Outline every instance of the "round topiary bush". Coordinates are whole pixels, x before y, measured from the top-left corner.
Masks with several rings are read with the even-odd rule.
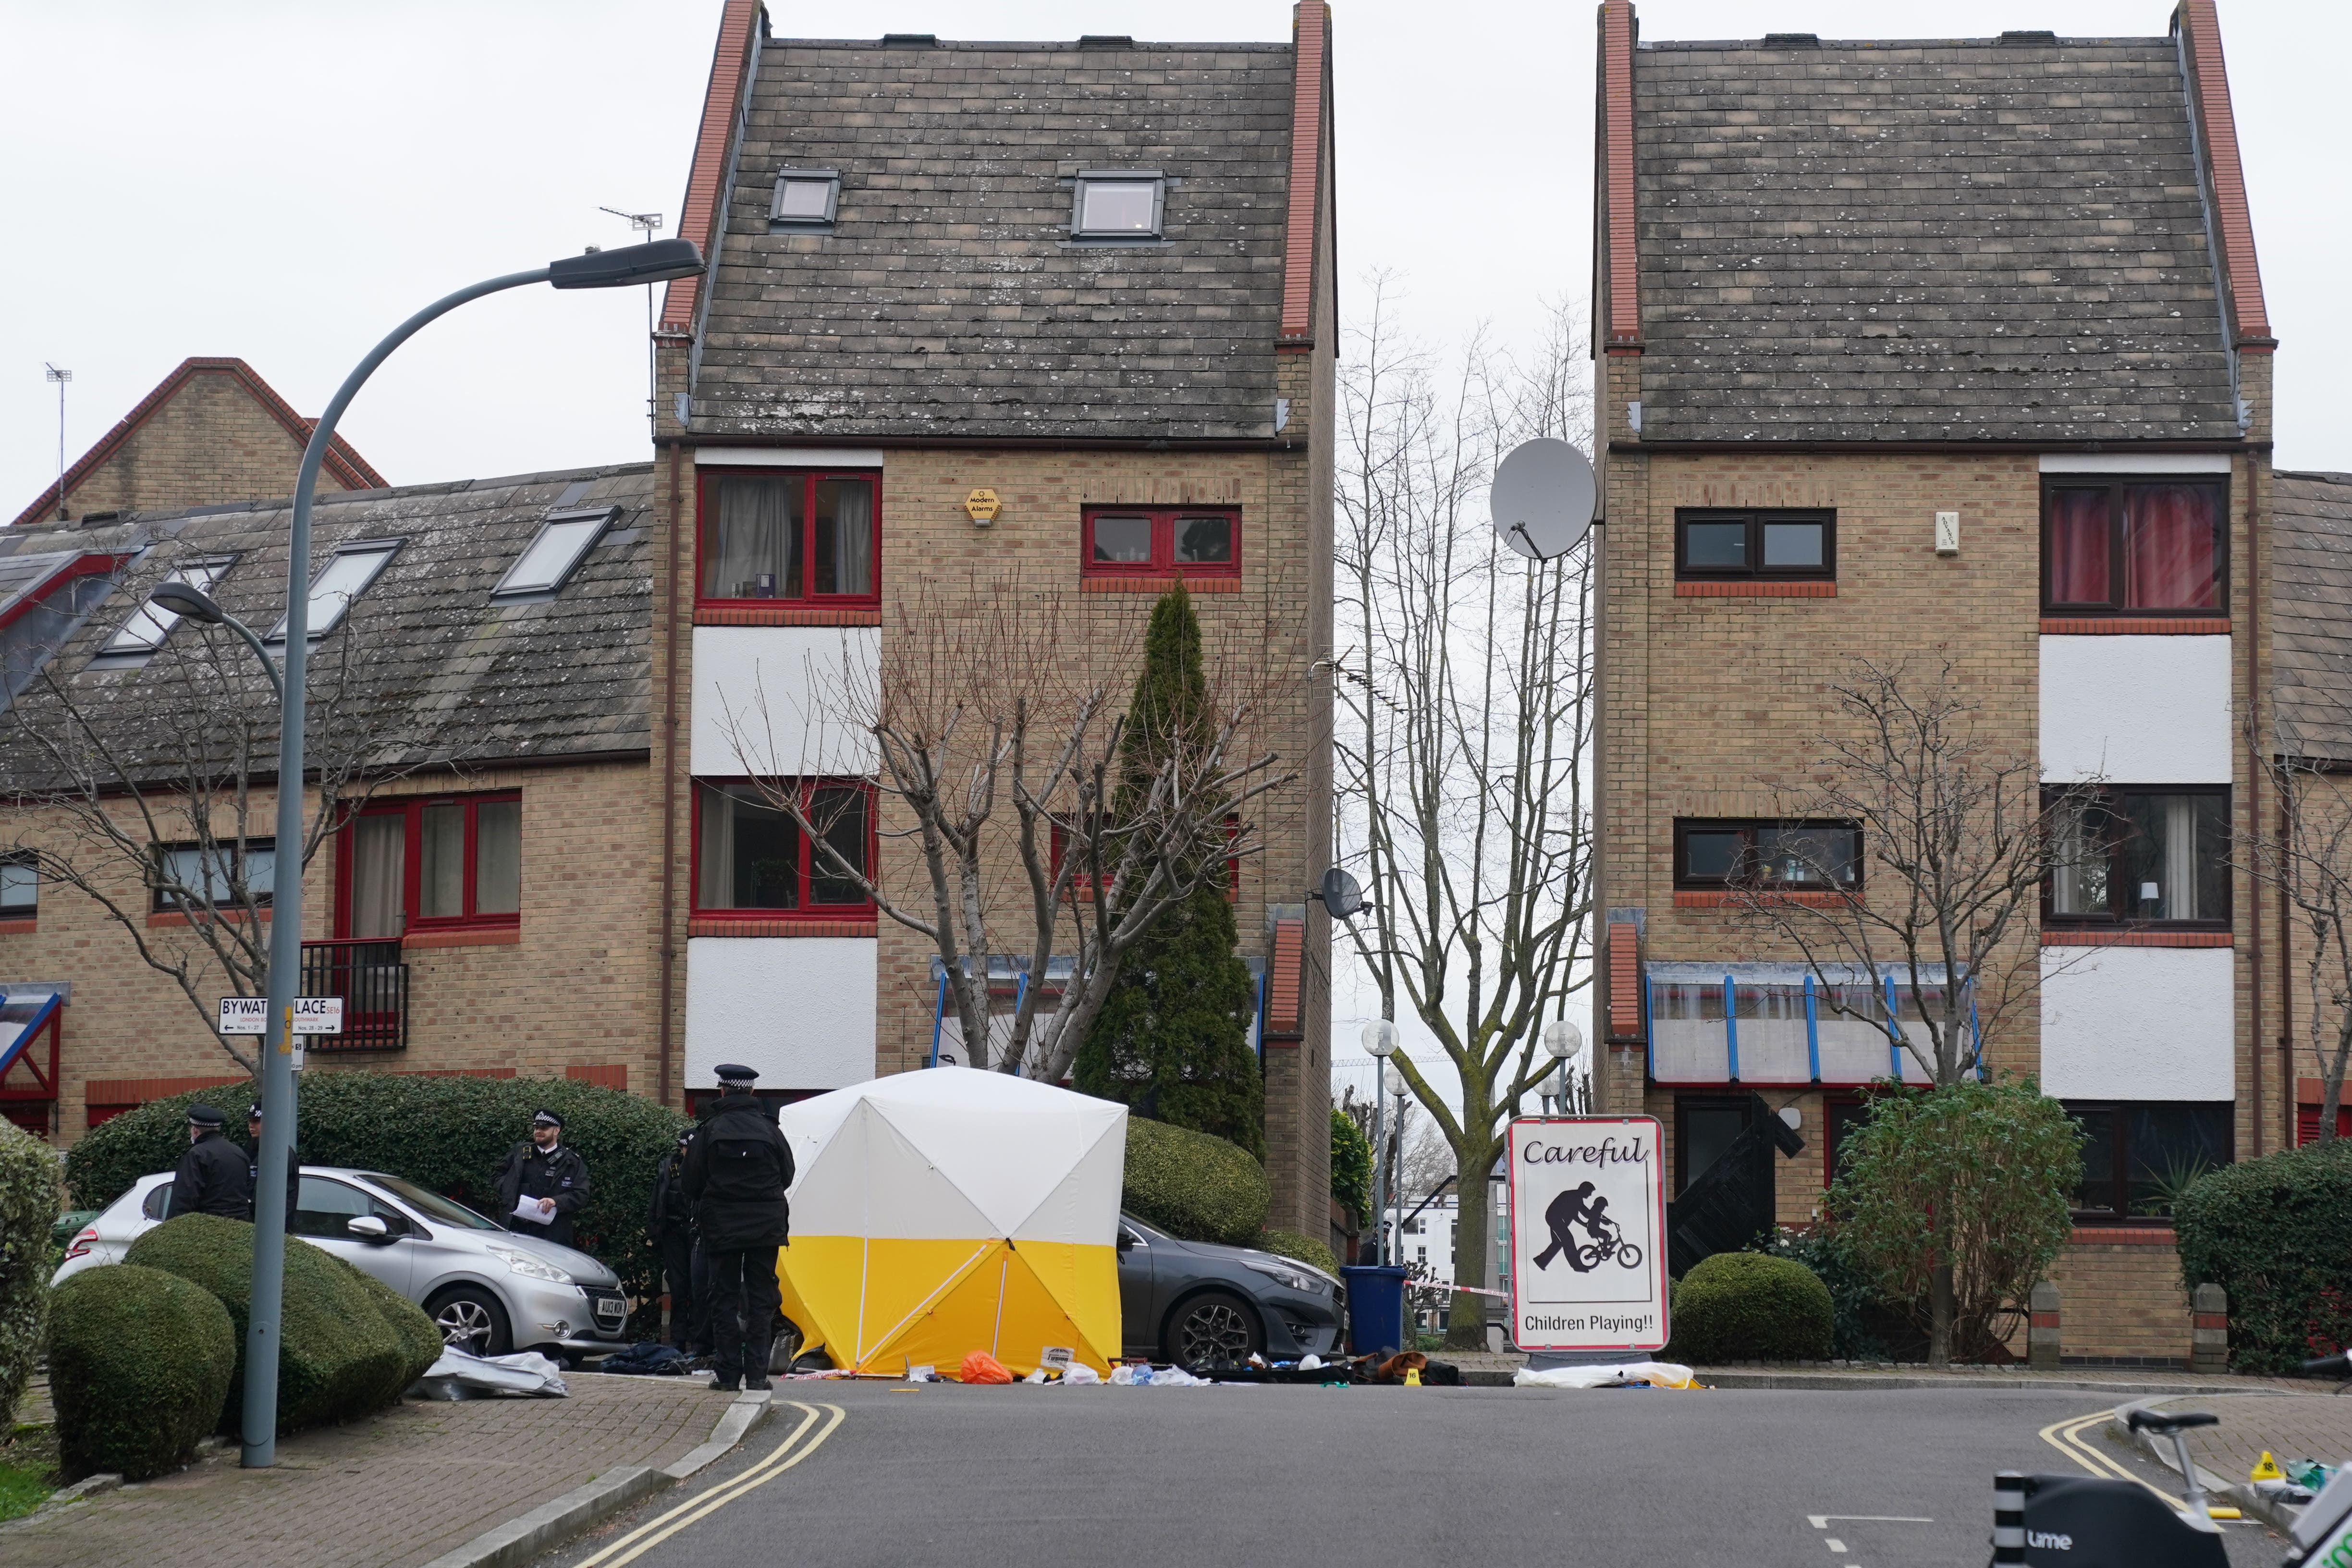
[[[352,1419],[393,1403],[437,1358],[441,1342],[422,1311],[325,1250],[290,1237],[285,1247],[278,1392],[278,1431]],[[245,1223],[201,1215],[175,1217],[140,1237],[126,1252],[126,1262],[173,1274],[208,1290],[227,1310],[235,1327],[235,1380],[221,1415],[230,1425],[241,1423],[246,1332],[249,1318],[253,1228]]]
[[[1128,1211],[1182,1239],[1245,1246],[1258,1245],[1270,1202],[1270,1188],[1262,1166],[1244,1151],[1216,1137],[1131,1116],[1128,1120],[1122,1204]]]
[[[226,1307],[206,1290],[169,1272],[127,1264],[86,1269],[65,1281],[53,1294],[47,1339],[47,1361],[62,1466],[69,1477],[112,1471],[137,1481],[175,1468],[192,1457],[200,1439],[217,1426],[237,1363],[238,1337]]]
[[[526,1138],[533,1110],[545,1105],[565,1118],[563,1142],[579,1152],[589,1168],[593,1196],[577,1221],[578,1245],[618,1273],[624,1290],[646,1304],[656,1300],[659,1260],[645,1234],[656,1169],[688,1118],[640,1096],[575,1080],[421,1076],[313,1069],[298,1075],[298,1141],[305,1163],[395,1173],[495,1217],[495,1182],[513,1144]],[[79,1205],[97,1207],[111,1201],[142,1174],[172,1168],[186,1147],[186,1107],[199,1100],[223,1108],[240,1143],[248,1094],[241,1088],[202,1090],[142,1106],[92,1129],[68,1154],[66,1175]]]
[[[1304,1234],[1277,1229],[1267,1229],[1261,1233],[1255,1245],[1262,1250],[1301,1261],[1336,1276],[1340,1265],[1328,1245]]]
[[[1672,1343],[1665,1353],[1676,1361],[1701,1365],[1748,1360],[1822,1360],[1831,1356],[1834,1307],[1828,1288],[1810,1269],[1793,1259],[1742,1252],[1713,1254],[1685,1273],[1672,1298]]]
[[[2292,1372],[2302,1360],[2342,1349],[2348,1295],[2352,1297],[2352,1140],[2338,1138],[2222,1167],[2196,1181],[2174,1204],[2174,1225],[2183,1279],[2189,1284],[2217,1283],[2227,1292],[2231,1363],[2240,1372]]]
[[[0,1120],[0,1430],[5,1429],[38,1353],[48,1279],[52,1270],[50,1228],[61,1207],[63,1191],[56,1152],[47,1144]]]

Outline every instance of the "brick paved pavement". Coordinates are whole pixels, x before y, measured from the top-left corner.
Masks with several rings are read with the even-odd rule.
[[[110,1568],[130,1563],[173,1564],[174,1568],[388,1568],[425,1563],[616,1466],[668,1464],[708,1438],[732,1396],[707,1392],[702,1379],[646,1379],[581,1373],[568,1377],[572,1398],[405,1403],[363,1423],[305,1432],[279,1440],[278,1467],[252,1472],[238,1467],[235,1447],[211,1453],[178,1474],[100,1496],[38,1521],[0,1527],[0,1563],[8,1568]]]
[[[2334,1397],[2326,1387],[2305,1383],[2301,1393],[2235,1394],[2160,1400],[2155,1407],[2207,1410],[2220,1417],[2220,1426],[2189,1432],[2190,1448],[2198,1464],[2230,1482],[2245,1482],[2261,1452],[2267,1449],[2280,1459],[2302,1457],[2338,1467],[2352,1459],[2352,1394]]]

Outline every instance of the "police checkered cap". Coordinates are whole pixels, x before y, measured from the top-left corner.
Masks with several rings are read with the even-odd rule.
[[[751,1083],[760,1076],[755,1068],[739,1064],[719,1064],[714,1069],[716,1078],[722,1083]]]
[[[535,1111],[532,1121],[535,1125],[546,1125],[561,1128],[563,1124],[563,1119],[552,1110],[541,1108]]]

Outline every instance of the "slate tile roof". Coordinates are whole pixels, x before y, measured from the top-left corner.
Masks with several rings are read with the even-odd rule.
[[[692,392],[694,433],[828,437],[1264,438],[1272,433],[1289,166],[1294,51],[1288,44],[1100,46],[769,40],[761,52]],[[1162,246],[1078,246],[1068,241],[1075,174],[1081,169],[1156,169],[1171,176]],[[783,166],[839,169],[843,179],[832,233],[768,232],[774,176]]]
[[[653,468],[637,464],[320,496],[313,510],[313,575],[339,543],[398,540],[398,553],[311,652],[311,710],[319,712],[348,657],[348,700],[385,716],[373,731],[397,742],[378,760],[386,765],[485,764],[520,759],[643,752],[650,748],[651,548],[646,528],[653,500]],[[151,721],[156,703],[184,701],[191,660],[201,681],[240,680],[248,709],[274,712],[255,699],[263,680],[245,649],[203,660],[200,629],[182,621],[144,665],[91,659],[168,571],[189,561],[235,559],[211,593],[223,608],[266,635],[283,611],[290,502],[274,500],[165,514],[132,514],[106,526],[0,530],[0,580],[13,557],[70,551],[134,553],[119,584],[66,637],[47,668],[110,743],[137,756],[165,728]],[[616,513],[571,578],[551,595],[495,600],[493,591],[551,510],[616,508]],[[45,679],[26,689],[0,725],[0,794],[38,774],[39,761],[16,726],[54,723],[59,700]],[[260,756],[275,758],[273,724],[254,742]]]
[[[2352,763],[2352,474],[2278,472],[2271,492],[2274,689],[2282,751],[2313,758]]]
[[[1639,282],[1644,344],[1643,440],[2238,439],[2236,418],[2183,79],[2174,43],[2166,37],[1978,41],[1642,44],[1633,68]]]

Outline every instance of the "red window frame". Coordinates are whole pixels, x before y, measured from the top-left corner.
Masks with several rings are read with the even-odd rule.
[[[1101,505],[1083,508],[1080,547],[1083,576],[1156,576],[1171,578],[1238,578],[1244,546],[1241,509],[1224,506],[1152,507]],[[1227,519],[1232,529],[1232,560],[1222,563],[1179,563],[1174,560],[1174,524],[1179,517],[1213,517]],[[1095,522],[1100,517],[1147,517],[1151,526],[1151,556],[1149,563],[1095,561]]]
[[[694,580],[697,606],[732,607],[757,606],[878,607],[880,600],[884,501],[881,473],[877,469],[758,467],[703,468],[697,469],[697,518],[694,534]],[[863,595],[817,594],[806,591],[793,597],[780,593],[769,598],[746,598],[703,592],[706,520],[714,514],[713,487],[718,481],[730,479],[798,479],[803,483],[800,545],[805,583],[813,574],[814,559],[814,487],[824,479],[856,479],[872,486],[873,591]]]
[[[706,787],[715,789],[752,781],[733,777],[698,777],[692,781],[689,849],[691,916],[697,920],[761,921],[833,921],[877,918],[878,911],[870,897],[855,903],[814,904],[812,884],[814,849],[807,833],[797,833],[799,861],[796,876],[798,903],[793,908],[706,907],[701,897],[701,823]],[[806,795],[820,788],[854,788],[865,796],[866,829],[866,866],[870,878],[878,867],[878,794],[870,780],[826,776],[770,781],[798,784]]]
[[[403,936],[420,931],[514,929],[520,924],[520,911],[483,913],[476,911],[478,840],[478,808],[485,804],[520,803],[520,789],[465,794],[433,794],[374,802],[352,816],[336,836],[336,900],[334,928],[337,940],[352,940],[352,857],[356,827],[362,818],[398,815],[404,816],[403,844]],[[457,916],[423,917],[418,913],[421,896],[422,812],[427,805],[458,804],[465,807],[464,871],[461,879],[465,912]]]
[[[2064,475],[2046,477],[2042,488],[2041,572],[2042,613],[2071,617],[2111,616],[2141,618],[2173,617],[2205,619],[2228,616],[2231,613],[2231,477],[2220,474],[2147,475]],[[2207,489],[2212,497],[2215,568],[2212,604],[2201,605],[2150,605],[2132,603],[2126,594],[2127,548],[2124,524],[2126,490],[2147,487]],[[2054,506],[2061,494],[2101,494],[2107,510],[2105,555],[2108,592],[2101,600],[2063,600],[2056,596]]]

